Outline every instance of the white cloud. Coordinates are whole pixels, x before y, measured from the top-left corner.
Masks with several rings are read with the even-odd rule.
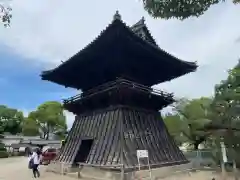
[[[240,16],[239,6],[235,6],[230,3],[222,3],[213,7],[204,15],[197,19],[193,18],[182,22],[177,20],[157,20],[149,17],[144,10],[140,1],[128,0],[83,1],[75,0],[65,1],[61,0],[23,0],[19,1],[12,1],[13,15],[12,27],[8,29],[0,28],[0,43],[6,45],[16,52],[30,61],[45,63],[49,65],[59,64],[61,60],[65,60],[72,55],[81,49],[95,38],[111,21],[112,17],[116,10],[119,10],[123,20],[130,25],[139,20],[142,16],[146,16],[146,23],[160,46],[162,48],[182,59],[190,61],[197,61],[200,66],[197,72],[157,86],[173,92],[178,96],[196,97],[203,96],[208,96],[212,94],[214,85],[222,79],[226,77],[226,71],[237,63],[239,53],[240,43],[235,43],[240,34],[239,18]]]

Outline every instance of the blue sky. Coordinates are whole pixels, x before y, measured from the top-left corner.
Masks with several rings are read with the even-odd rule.
[[[67,89],[61,86],[45,81],[41,81],[40,74],[43,68],[40,66],[34,66],[30,63],[26,63],[23,58],[16,55],[12,53],[6,52],[1,52],[0,81],[1,91],[0,95],[1,103],[6,104],[12,107],[28,109],[33,109],[37,106],[45,101],[51,100],[55,100],[60,101],[62,97],[67,94],[71,95],[72,89]]]
[[[52,100],[60,100],[76,94],[75,90],[69,89],[41,80],[39,76],[42,70],[47,70],[56,66],[77,52],[90,42],[111,22],[116,10],[119,10],[123,20],[129,25],[136,23],[144,15],[147,25],[156,41],[161,48],[181,59],[188,61],[197,61],[199,68],[197,72],[185,76],[172,81],[157,85],[156,88],[174,93],[178,97],[196,98],[203,96],[212,96],[214,91],[214,85],[218,83],[227,76],[227,70],[231,68],[237,63],[239,56],[240,42],[236,40],[240,38],[240,28],[239,24],[240,10],[240,6],[233,5],[230,1],[216,5],[199,18],[191,18],[184,21],[179,21],[175,19],[168,20],[154,19],[149,16],[144,10],[141,1],[133,0],[123,0],[87,1],[71,0],[67,1],[61,0],[30,0],[12,1],[4,0],[13,7],[13,17],[10,28],[6,28],[0,27],[0,88],[0,104],[5,104],[9,106],[23,110],[25,114],[34,109],[40,104],[45,101]],[[73,121],[73,114],[66,112],[69,126]]]
[[[30,63],[26,63],[26,59],[21,56],[16,54],[10,49],[6,47],[2,47],[0,51],[1,58],[0,75],[0,95],[1,103],[9,106],[15,108],[22,110],[26,115],[30,111],[35,109],[39,105],[44,102],[52,100],[60,101],[64,98],[74,95],[76,92],[72,89],[68,89],[50,82],[41,80],[40,75],[41,71],[44,69],[44,65]],[[31,61],[34,62],[34,60]]]

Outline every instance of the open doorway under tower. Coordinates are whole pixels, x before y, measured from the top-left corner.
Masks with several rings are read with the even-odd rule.
[[[85,163],[88,157],[92,147],[94,140],[92,139],[83,139],[82,138],[81,143],[77,152],[76,156],[74,160],[74,165],[77,166],[78,166],[78,163]]]

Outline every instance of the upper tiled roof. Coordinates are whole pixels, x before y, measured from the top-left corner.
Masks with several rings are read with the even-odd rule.
[[[131,25],[131,29],[133,32],[144,40],[147,41],[152,44],[156,46],[157,46],[157,44],[153,37],[152,36],[150,32],[145,23],[145,19],[143,17],[142,19],[137,22],[137,23],[132,26]]]
[[[114,16],[113,20],[93,41],[73,56],[54,69],[42,72],[41,76],[43,80],[51,81],[64,86],[79,89],[85,91],[110,81],[114,81],[116,78],[123,77],[130,77],[130,79],[146,86],[150,86],[167,81],[168,81],[194,71],[198,68],[196,62],[186,62],[168,53],[159,47],[151,35],[143,19],[142,19],[131,27],[127,26],[121,19],[121,17],[118,12]]]

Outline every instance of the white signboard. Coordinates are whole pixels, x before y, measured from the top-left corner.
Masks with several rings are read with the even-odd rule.
[[[148,150],[137,150],[137,157],[139,169],[139,172],[141,170],[140,167],[141,169],[140,160],[142,158],[147,158],[149,170],[149,174],[150,180],[152,180],[152,176],[150,164],[149,163],[149,159]]]
[[[138,159],[141,158],[148,158],[148,151],[146,150],[137,150],[137,155]]]

